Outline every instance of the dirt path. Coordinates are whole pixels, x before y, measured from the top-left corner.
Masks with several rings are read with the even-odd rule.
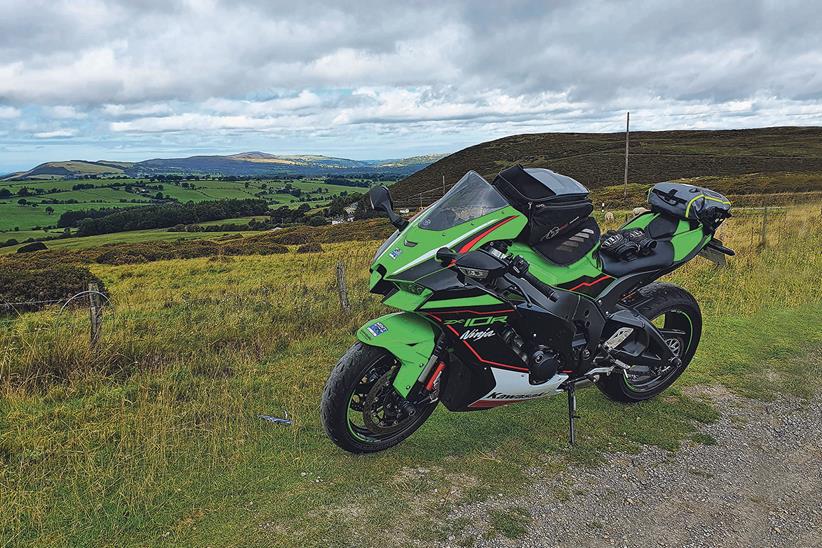
[[[469,518],[473,524],[467,534],[480,546],[735,546],[822,547],[822,399],[808,401],[785,399],[775,402],[753,401],[735,397],[721,390],[701,390],[718,405],[723,417],[717,422],[700,428],[703,433],[717,441],[715,445],[689,445],[674,453],[650,447],[635,455],[613,454],[606,464],[595,468],[569,471],[532,487],[526,496],[503,501],[492,500],[458,509],[455,516]],[[482,520],[490,509],[526,508],[533,519],[525,535],[515,540],[500,537],[489,539]]]

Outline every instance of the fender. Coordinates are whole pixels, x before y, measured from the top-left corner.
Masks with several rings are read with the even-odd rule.
[[[438,333],[434,325],[419,315],[407,312],[398,312],[385,315],[368,322],[357,331],[357,337],[363,343],[371,346],[383,348],[387,350],[398,359],[401,365],[393,383],[394,387],[403,397],[407,396],[431,356]]]

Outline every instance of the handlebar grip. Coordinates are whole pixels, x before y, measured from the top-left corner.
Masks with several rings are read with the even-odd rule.
[[[532,285],[538,290],[543,293],[546,297],[552,301],[556,302],[557,300],[556,293],[554,289],[537,278],[529,272],[524,272],[521,277]]]

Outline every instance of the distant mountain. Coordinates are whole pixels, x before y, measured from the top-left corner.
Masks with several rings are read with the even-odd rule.
[[[81,177],[85,175],[112,175],[143,176],[177,174],[182,175],[260,176],[293,175],[337,175],[386,172],[401,175],[409,175],[437,160],[444,155],[419,156],[401,159],[362,161],[316,155],[275,155],[256,151],[223,156],[217,155],[194,156],[185,158],[160,158],[134,162],[87,161],[77,160],[41,164],[30,170],[7,175],[3,180],[14,180],[68,177]]]
[[[433,163],[449,155],[447,154],[432,154],[399,159],[395,159],[376,161],[375,164],[380,167],[412,167],[420,166],[424,167]]]
[[[822,172],[822,127],[775,127],[771,128],[732,130],[655,131],[631,132],[628,181],[639,183],[653,183],[667,180],[712,175],[734,175],[782,172]],[[469,170],[475,170],[490,180],[502,169],[518,163],[528,167],[544,167],[575,178],[591,189],[622,183],[624,173],[625,133],[615,133],[549,133],[516,135],[478,144],[456,152],[431,164],[392,186],[392,195],[401,203],[429,202],[441,195],[443,175],[448,183],[454,183]]]

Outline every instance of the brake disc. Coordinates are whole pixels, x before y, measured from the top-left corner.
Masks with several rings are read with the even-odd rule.
[[[372,432],[376,434],[390,434],[404,429],[410,417],[401,418],[402,412],[397,404],[397,399],[393,389],[392,382],[394,370],[392,369],[379,378],[366,396],[362,412],[365,426]]]

